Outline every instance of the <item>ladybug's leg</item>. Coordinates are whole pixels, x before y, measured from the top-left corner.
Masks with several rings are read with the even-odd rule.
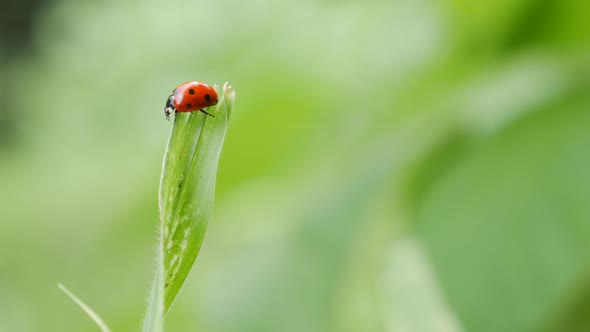
[[[203,109],[198,110],[204,113],[209,116],[214,117],[214,115],[213,115],[210,113],[209,113]]]

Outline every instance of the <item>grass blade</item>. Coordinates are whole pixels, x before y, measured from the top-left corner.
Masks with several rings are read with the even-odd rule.
[[[110,332],[110,330],[104,322],[92,309],[76,296],[68,289],[63,285],[60,282],[57,287],[62,291],[71,299],[95,322],[102,332]]]
[[[163,269],[161,264],[162,260],[158,257],[158,264],[159,266],[156,272],[148,304],[148,307],[144,321],[142,331],[145,332],[164,332],[164,309],[163,302],[164,291],[162,274],[163,276]]]
[[[158,260],[158,270],[155,277],[150,301],[144,323],[144,332],[162,332],[164,318],[185,281],[193,265],[202,244],[207,226],[212,213],[217,167],[235,97],[235,93],[227,82],[221,90],[219,104],[206,110],[215,116],[208,116],[201,112],[183,113],[176,113],[164,158],[159,193],[161,232]]]

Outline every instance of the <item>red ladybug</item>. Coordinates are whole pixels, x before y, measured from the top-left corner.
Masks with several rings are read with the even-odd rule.
[[[175,111],[180,112],[192,112],[198,110],[210,116],[214,116],[204,110],[204,108],[218,104],[218,96],[216,91],[210,86],[204,83],[192,81],[180,85],[174,89],[168,98],[164,109],[164,113],[167,119],[169,119],[170,114]]]

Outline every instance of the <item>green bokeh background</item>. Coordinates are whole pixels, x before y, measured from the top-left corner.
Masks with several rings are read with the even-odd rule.
[[[162,157],[171,124],[161,113],[168,93],[179,83],[190,80],[221,84],[230,80],[238,95],[220,164],[215,210],[200,256],[166,321],[167,331],[257,331],[546,332],[590,330],[590,28],[590,2],[578,0],[535,0],[253,1],[57,0],[45,4],[34,17],[30,47],[15,54],[3,43],[0,70],[0,331],[96,331],[94,324],[55,287],[61,281],[101,314],[114,331],[139,331],[152,276],[158,223],[157,192]]]

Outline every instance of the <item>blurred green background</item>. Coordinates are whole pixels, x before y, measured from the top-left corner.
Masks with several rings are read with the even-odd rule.
[[[0,331],[97,331],[96,327],[55,285],[62,281],[99,313],[115,331],[139,331],[152,276],[157,232],[157,192],[162,157],[170,127],[162,112],[167,95],[180,82],[195,80],[220,84],[230,80],[238,95],[220,164],[215,211],[198,262],[166,320],[167,331],[382,331],[403,332],[590,331],[590,45],[589,2],[580,0],[507,0],[283,1],[29,0],[2,4],[0,75]]]

